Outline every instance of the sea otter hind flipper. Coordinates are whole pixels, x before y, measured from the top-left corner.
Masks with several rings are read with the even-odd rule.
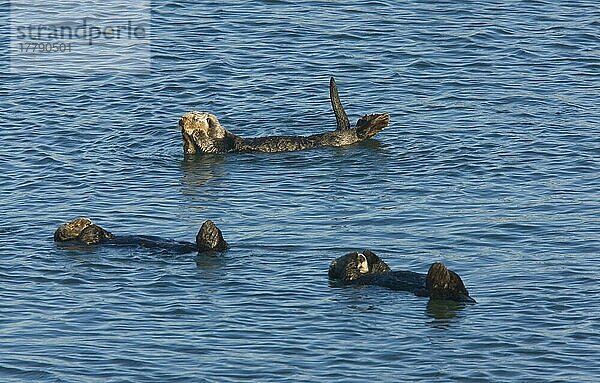
[[[435,262],[430,267],[426,277],[426,288],[429,294],[430,299],[449,300],[471,303],[477,303],[473,298],[471,298],[462,280],[458,274],[450,270],[440,262]]]
[[[229,244],[224,240],[221,230],[210,220],[206,220],[202,225],[196,237],[196,241],[197,247],[199,251],[204,252],[216,251],[221,252],[226,250],[230,248]]]
[[[350,125],[348,117],[339,98],[338,92],[336,84],[334,77],[330,77],[330,99],[334,113],[336,118],[337,126],[338,131],[346,130],[350,130]]]
[[[359,139],[366,139],[371,138],[388,126],[390,121],[390,117],[389,113],[383,113],[379,114],[368,114],[361,117],[357,122],[356,132]]]

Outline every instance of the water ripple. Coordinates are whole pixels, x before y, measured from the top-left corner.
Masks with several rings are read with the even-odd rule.
[[[347,5],[339,2],[267,0],[227,2],[164,1],[152,4],[152,72],[144,74],[97,73],[79,77],[0,73],[0,120],[1,248],[0,283],[0,375],[3,381],[277,381],[597,381],[600,374],[597,356],[600,328],[598,320],[599,184],[598,21],[596,3],[535,1],[513,3],[395,2],[366,0]],[[346,148],[277,154],[183,157],[177,119],[192,109],[212,111],[230,130],[245,136],[316,133],[336,127],[326,86],[330,75],[337,77],[341,97],[352,122],[365,112],[390,111],[393,123],[374,140]],[[430,302],[410,294],[373,287],[339,288],[328,285],[327,268],[334,256],[370,247],[395,268],[425,272],[432,261],[441,260],[461,275],[478,304],[467,306]],[[214,219],[233,247],[222,256],[179,255],[145,249],[87,248],[54,245],[51,235],[58,224],[78,216],[90,216],[114,233],[146,234],[192,241],[203,220]]]

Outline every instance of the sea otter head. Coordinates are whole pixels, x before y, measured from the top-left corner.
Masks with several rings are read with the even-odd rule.
[[[57,242],[73,241],[77,240],[84,244],[90,245],[94,244],[98,244],[114,237],[113,235],[99,226],[95,224],[88,218],[81,217],[63,224],[58,227],[54,234],[54,240]]]
[[[436,262],[431,265],[426,278],[426,287],[429,293],[430,299],[449,300],[462,302],[477,303],[474,299],[470,297],[468,291],[465,286],[459,275],[445,267],[442,263]]]
[[[84,217],[80,217],[73,220],[60,225],[57,229],[54,234],[54,241],[61,242],[68,241],[77,239],[82,230],[91,225],[92,225],[92,221],[89,219]]]
[[[199,151],[203,153],[224,153],[230,151],[233,146],[233,136],[224,128],[223,128],[215,115],[205,112],[192,111],[183,115],[179,121],[184,143],[184,152],[187,154],[194,154]]]
[[[374,253],[368,250],[361,252],[354,252],[347,254],[332,261],[329,268],[329,277],[330,279],[348,283],[353,281],[366,274],[373,274],[386,272],[390,270],[389,266]]]
[[[221,230],[210,220],[206,220],[202,225],[196,237],[196,242],[199,252],[214,251],[224,251],[230,247],[224,239]]]
[[[370,138],[374,136],[389,125],[390,119],[389,113],[383,113],[381,114],[367,114],[363,116],[357,121],[356,126],[356,133],[359,139],[366,139]]]

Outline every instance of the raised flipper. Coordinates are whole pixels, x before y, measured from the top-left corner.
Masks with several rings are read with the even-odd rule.
[[[340,101],[335,80],[332,76],[330,82],[330,98],[333,110],[335,114],[337,123],[337,130],[346,130],[350,129],[350,125],[348,117]]]

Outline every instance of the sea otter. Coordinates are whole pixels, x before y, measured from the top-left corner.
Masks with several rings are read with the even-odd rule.
[[[95,245],[104,243],[121,246],[134,246],[161,249],[177,253],[206,252],[215,251],[223,251],[228,250],[229,246],[223,237],[221,230],[210,220],[205,221],[198,232],[196,238],[196,243],[182,241],[166,240],[158,237],[142,235],[130,235],[120,236],[114,235],[101,227],[93,223],[90,219],[81,217],[60,225],[54,234],[54,241],[59,242],[74,241],[86,245]]]
[[[409,291],[418,296],[428,297],[433,300],[449,300],[472,303],[477,303],[470,295],[459,275],[449,269],[439,262],[433,263],[430,267],[428,273],[424,274],[408,271],[391,271],[390,267],[373,252],[366,250],[362,252],[354,252],[347,254],[332,261],[329,267],[329,278],[333,281],[343,285],[376,285],[394,290]]]
[[[337,123],[337,130],[308,136],[273,136],[254,138],[243,138],[230,132],[221,126],[216,116],[210,113],[193,111],[183,115],[179,122],[183,138],[185,154],[205,153],[256,152],[277,152],[302,150],[325,146],[339,147],[356,143],[372,137],[389,125],[390,117],[389,113],[375,114],[368,114],[361,117],[357,122],[356,127],[351,128],[347,115],[340,101],[334,77],[330,78],[330,99]]]

